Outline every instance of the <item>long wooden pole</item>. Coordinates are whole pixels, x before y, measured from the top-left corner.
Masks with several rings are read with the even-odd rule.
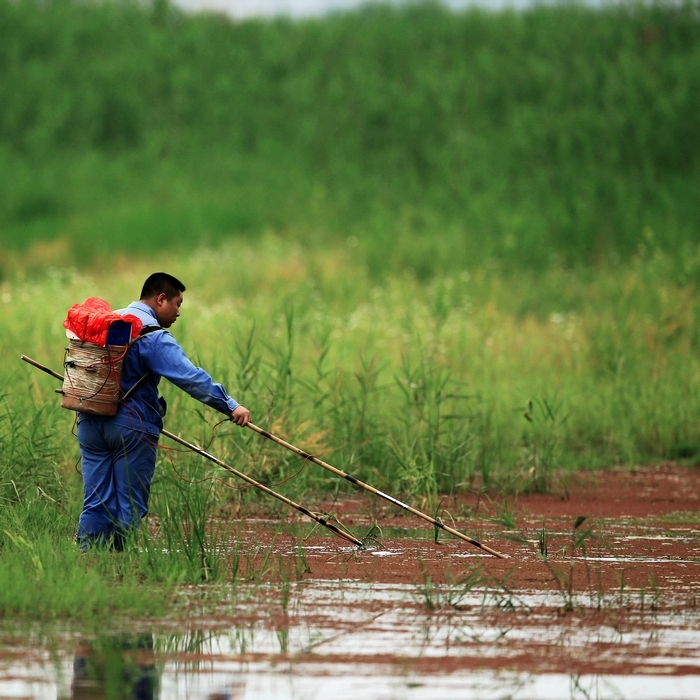
[[[361,548],[365,547],[362,541],[345,532],[324,518],[313,513],[304,507],[287,498],[232,467],[218,458],[205,451],[205,450],[185,440],[165,429],[160,432],[172,440],[184,446],[203,457],[215,463],[249,484],[261,490],[271,496],[281,501],[307,516],[323,526]]]
[[[332,532],[359,547],[364,549],[364,543],[350,534],[342,530],[321,516],[315,514],[279,493],[260,483],[197,446],[183,439],[167,430],[163,429],[162,434],[174,441],[184,446],[203,457],[215,463],[249,484],[286,504],[312,519]],[[51,369],[22,354],[21,359],[31,365],[62,381],[64,377]],[[140,382],[146,377],[142,377]]]
[[[400,501],[368,484],[361,481],[350,475],[291,444],[252,423],[248,423],[247,427],[266,438],[291,451],[306,460],[310,461],[357,486],[378,496],[403,509],[419,517],[437,527],[498,558],[505,559],[504,555],[453,528],[446,525],[441,521]]]
[[[56,372],[23,354],[21,357],[22,360],[46,373],[55,378],[61,381],[64,381],[64,376]]]

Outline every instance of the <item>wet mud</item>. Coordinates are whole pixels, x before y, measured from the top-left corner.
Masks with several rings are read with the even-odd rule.
[[[696,596],[700,566],[700,470],[664,465],[655,468],[579,475],[555,486],[551,494],[492,499],[483,494],[443,500],[438,515],[445,521],[508,556],[502,561],[444,533],[436,541],[432,525],[361,496],[338,503],[317,503],[314,509],[332,514],[360,539],[377,523],[377,547],[359,552],[346,542],[291,516],[283,525],[266,517],[246,518],[239,533],[238,549],[244,582],[228,588],[216,604],[202,602],[202,588],[183,590],[186,614],[175,620],[143,621],[103,638],[86,640],[70,630],[59,635],[51,652],[26,640],[6,639],[0,667],[0,697],[106,697],[111,692],[94,669],[118,659],[130,672],[117,674],[133,697],[190,698],[414,698],[697,698],[700,685],[700,607]],[[80,669],[93,668],[92,676],[80,676]]]

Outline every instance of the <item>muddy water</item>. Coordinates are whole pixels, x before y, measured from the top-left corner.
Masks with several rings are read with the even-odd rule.
[[[422,523],[373,510],[362,500],[340,504],[336,513],[359,533],[379,517],[384,525],[383,549],[356,554],[341,541],[292,526],[285,535],[275,536],[275,522],[250,522],[244,534],[251,558],[273,546],[279,583],[228,589],[215,607],[202,607],[198,589],[183,591],[183,615],[178,619],[142,622],[95,637],[65,628],[19,635],[0,629],[0,698],[334,698],[421,698],[517,698],[680,699],[700,697],[700,604],[696,595],[700,571],[699,481],[695,472],[669,467],[642,472],[605,474],[577,484],[567,499],[555,493],[495,505],[485,513],[481,502],[453,504],[453,511],[470,514],[457,526],[509,555],[507,560],[479,557],[477,551],[454,539],[436,544]],[[585,545],[572,546],[580,532],[571,525],[581,515],[587,515]],[[549,556],[545,563],[537,553],[545,531]],[[506,527],[502,516],[507,507],[513,526]],[[300,569],[299,548],[306,554]]]
[[[51,635],[52,649],[28,639],[6,639],[0,669],[0,698],[134,697],[143,698],[442,698],[697,698],[700,690],[700,610],[657,600],[653,606],[611,596],[574,595],[574,611],[563,611],[561,594],[513,591],[486,587],[469,590],[457,587],[312,580],[285,585],[241,588],[233,599],[214,610],[193,610],[190,619],[146,626],[103,637],[83,638],[65,631]]]

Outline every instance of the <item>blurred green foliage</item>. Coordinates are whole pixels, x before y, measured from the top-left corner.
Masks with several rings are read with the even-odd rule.
[[[528,266],[595,262],[636,252],[644,228],[654,230],[657,246],[682,258],[697,239],[700,223],[700,28],[698,2],[589,8],[575,5],[540,6],[521,12],[451,12],[431,4],[371,8],[321,19],[232,21],[216,14],[185,15],[161,0],[152,3],[57,0],[0,0],[0,203],[0,230],[8,249],[23,249],[37,241],[63,239],[71,260],[85,261],[117,249],[139,253],[218,241],[231,234],[253,238],[270,229],[313,246],[350,237],[372,275],[407,266],[423,277],[497,258]]]

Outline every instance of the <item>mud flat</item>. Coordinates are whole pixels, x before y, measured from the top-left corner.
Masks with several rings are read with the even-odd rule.
[[[215,604],[204,602],[200,587],[183,591],[183,615],[176,619],[137,621],[100,635],[56,627],[49,631],[3,632],[0,662],[0,697],[321,698],[697,698],[700,685],[700,610],[696,593],[700,564],[699,471],[663,465],[653,469],[585,475],[555,486],[552,493],[491,501],[484,496],[443,500],[444,518],[508,556],[504,561],[482,555],[467,543],[441,537],[437,544],[432,529],[363,498],[348,500],[331,508],[341,522],[360,536],[377,521],[382,526],[381,548],[359,552],[304,525],[292,524],[283,532],[269,519],[247,520],[240,534],[249,563],[265,553],[271,563],[266,578],[225,589]]]

